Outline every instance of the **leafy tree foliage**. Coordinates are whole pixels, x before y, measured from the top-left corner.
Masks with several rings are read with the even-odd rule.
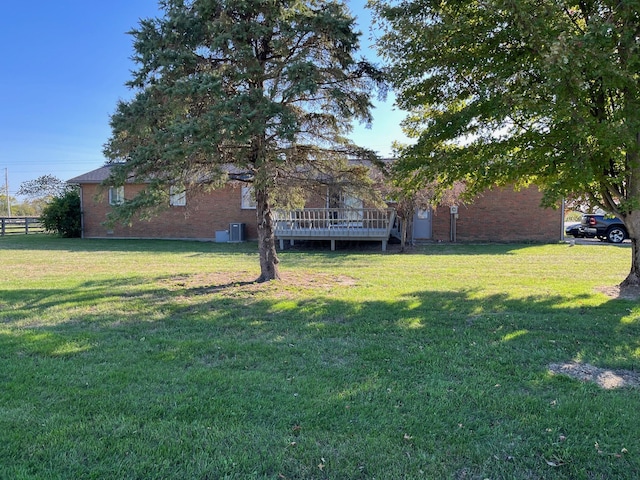
[[[23,212],[22,215],[40,215],[43,210],[52,198],[63,196],[68,187],[67,183],[52,175],[49,174],[40,176],[36,179],[22,182],[17,193],[20,196],[27,197],[26,201],[15,206],[12,210]]]
[[[22,182],[18,191],[17,194],[21,196],[25,196],[34,199],[48,198],[63,195],[67,188],[67,183],[52,175],[43,175],[34,180]]]
[[[11,212],[13,216],[13,205],[15,205],[17,201],[15,197],[9,195],[8,200],[6,194],[0,194],[0,216],[9,216],[9,210],[11,207]]]
[[[354,29],[354,20],[342,3],[322,0],[166,0],[161,2],[163,17],[144,20],[132,31],[137,67],[129,84],[137,93],[131,101],[120,102],[111,120],[113,133],[105,149],[106,156],[118,164],[109,182],[118,185],[133,177],[148,183],[144,192],[120,206],[117,213],[125,218],[165,202],[170,185],[186,188],[215,188],[231,179],[252,184],[256,200],[261,272],[259,282],[279,278],[272,209],[279,190],[304,189],[308,179],[334,180],[352,187],[368,185],[362,168],[348,166],[347,157],[372,158],[373,154],[354,145],[345,138],[353,120],[370,121],[370,95],[379,74],[370,64],[355,59],[359,35]]]
[[[42,212],[41,218],[44,228],[49,232],[68,238],[81,236],[81,204],[79,192],[77,188],[68,188],[61,194],[52,198]]]
[[[552,205],[564,196],[580,197],[619,216],[624,221],[633,243],[632,268],[623,285],[640,285],[640,100],[640,2],[636,0],[491,0],[481,1],[455,0],[372,0],[385,32],[378,46],[389,62],[400,106],[410,112],[404,124],[408,134],[416,139],[416,144],[404,148],[399,168],[427,182],[436,181],[444,187],[463,179],[470,195],[495,184],[527,185],[533,181],[544,189],[546,205]]]
[[[11,212],[12,216],[38,216],[41,214],[42,210],[46,204],[45,200],[40,199],[36,199],[32,200],[28,199],[23,201],[18,201],[17,199],[11,202]],[[0,206],[3,200],[0,195]],[[2,211],[0,208],[0,212]]]
[[[382,193],[385,199],[393,203],[397,216],[400,221],[400,251],[405,252],[409,233],[413,228],[414,215],[419,211],[439,206],[451,206],[456,205],[463,201],[464,184],[457,182],[450,188],[441,190],[435,182],[426,183],[414,177],[402,175],[400,171],[394,171],[395,163],[389,163],[375,178],[377,182],[376,189]]]

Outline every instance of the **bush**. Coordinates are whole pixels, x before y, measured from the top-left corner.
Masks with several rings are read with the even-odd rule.
[[[69,188],[59,196],[53,197],[42,212],[41,219],[44,227],[48,232],[55,233],[66,238],[77,237],[81,237],[81,204],[78,188]]]

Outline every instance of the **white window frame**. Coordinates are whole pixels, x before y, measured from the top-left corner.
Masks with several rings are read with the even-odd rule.
[[[186,206],[186,190],[183,188],[175,186],[170,186],[170,197],[169,202],[170,206]]]
[[[252,186],[241,186],[241,209],[257,209],[257,203],[255,199],[254,191]]]
[[[116,187],[109,187],[109,205],[119,205],[123,203],[125,199],[124,194],[124,186],[120,186]]]

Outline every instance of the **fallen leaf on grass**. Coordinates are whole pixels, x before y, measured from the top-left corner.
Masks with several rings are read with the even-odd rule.
[[[566,463],[565,461],[555,456],[552,456],[550,460],[544,459],[547,464],[548,465],[552,467],[559,467],[565,465]]]
[[[612,453],[606,452],[601,449],[599,445],[596,441],[595,446],[596,449],[598,454],[603,455],[612,456],[616,458],[622,458],[623,455],[628,453],[627,449],[623,447],[620,453]]]

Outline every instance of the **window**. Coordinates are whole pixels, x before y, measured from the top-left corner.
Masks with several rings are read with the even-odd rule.
[[[254,194],[253,187],[249,186],[243,186],[241,189],[241,209],[256,209],[257,205]]]
[[[109,187],[109,205],[121,205],[124,201],[124,186],[117,187]]]
[[[170,186],[170,206],[186,206],[186,192],[184,188],[174,186]]]
[[[417,212],[417,218],[421,220],[428,220],[430,215],[430,210],[428,209],[418,209]]]

